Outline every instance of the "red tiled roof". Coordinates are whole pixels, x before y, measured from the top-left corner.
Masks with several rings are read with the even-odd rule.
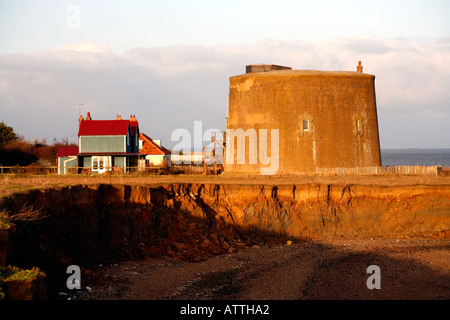
[[[128,128],[130,121],[128,120],[83,120],[80,124],[78,136],[86,136],[107,135],[127,135]]]
[[[57,153],[57,157],[63,157],[76,156],[78,153],[78,147],[63,147],[59,148]]]
[[[169,150],[164,147],[157,144],[149,137],[145,134],[141,133],[140,134],[139,140],[143,140],[148,143],[144,144],[144,149],[140,149],[140,153],[142,154],[149,155],[159,155],[172,154]]]

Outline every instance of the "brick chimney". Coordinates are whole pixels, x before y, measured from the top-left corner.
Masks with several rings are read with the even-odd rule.
[[[115,121],[116,120],[122,120],[121,115],[117,114]]]
[[[81,123],[84,119],[82,115],[80,115],[79,118],[79,125],[80,127]]]
[[[363,66],[361,65],[361,61],[358,62],[357,71],[358,73],[362,73],[363,71]]]
[[[130,117],[129,121],[137,121],[135,117],[135,115],[130,115]]]
[[[87,112],[87,116],[86,116],[85,120],[89,120],[88,121],[93,119],[90,117],[90,112]]]

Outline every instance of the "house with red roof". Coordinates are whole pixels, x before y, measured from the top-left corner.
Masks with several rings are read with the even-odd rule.
[[[61,148],[58,153],[62,156],[58,158],[58,172],[65,173],[68,167],[77,166],[80,173],[85,168],[88,172],[97,173],[103,173],[113,170],[113,168],[121,168],[121,170],[126,171],[131,167],[138,167],[140,158],[139,147],[139,125],[134,115],[130,116],[130,119],[124,121],[119,114],[115,120],[93,120],[88,111],[86,119],[80,115],[79,121],[78,142],[78,149],[76,155],[73,150],[63,150],[66,148]],[[76,161],[72,158],[76,156]]]
[[[169,168],[171,165],[171,151],[167,149],[161,145],[161,140],[156,140],[151,138],[144,133],[140,133],[139,140],[139,150],[140,154],[144,156],[145,160],[146,166],[151,167],[161,167],[165,160]]]
[[[58,170],[58,174],[66,174],[70,172],[70,170],[74,170],[77,166],[77,161],[78,147],[62,147],[58,149],[57,156]]]

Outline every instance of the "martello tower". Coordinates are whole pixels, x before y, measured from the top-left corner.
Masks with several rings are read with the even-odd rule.
[[[299,70],[273,65],[252,65],[246,67],[246,74],[231,77],[230,81],[227,131],[241,129],[245,132],[261,132],[260,128],[267,130],[267,154],[271,152],[271,129],[278,129],[279,160],[277,174],[285,174],[315,172],[320,168],[343,168],[381,166],[381,161],[375,91],[375,76],[363,73],[360,61],[356,72],[347,72]],[[245,149],[245,163],[238,163],[237,138],[227,137],[227,148],[234,148],[233,158],[225,160],[225,172],[232,173],[260,174],[260,169],[269,166],[257,156],[257,161],[249,161],[252,154],[258,154],[260,144],[252,145],[247,142]]]

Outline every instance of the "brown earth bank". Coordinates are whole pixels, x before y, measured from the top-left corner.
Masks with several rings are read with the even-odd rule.
[[[66,267],[73,264],[80,265],[85,279],[102,280],[106,275],[96,271],[95,266],[119,262],[118,270],[127,265],[169,272],[155,277],[173,288],[164,294],[145,295],[150,299],[171,298],[175,299],[192,298],[190,292],[178,292],[181,283],[172,281],[171,271],[176,280],[196,282],[205,299],[227,297],[260,299],[263,292],[249,291],[250,282],[263,283],[261,276],[276,279],[278,273],[286,273],[286,279],[300,277],[290,293],[282,292],[273,298],[327,299],[333,297],[319,290],[329,277],[336,278],[336,272],[345,276],[334,285],[352,285],[353,273],[348,274],[342,271],[350,268],[360,276],[367,277],[363,266],[377,256],[385,275],[403,274],[400,279],[410,279],[416,272],[423,280],[425,274],[432,274],[432,283],[443,282],[436,295],[426,294],[427,299],[448,299],[448,267],[439,262],[439,257],[448,257],[448,242],[450,226],[450,185],[401,185],[397,186],[348,184],[262,184],[146,183],[142,182],[134,184],[111,184],[57,185],[43,189],[31,188],[22,192],[5,195],[1,201],[1,209],[12,217],[26,205],[39,209],[43,219],[19,221],[9,234],[2,236],[6,263],[23,267],[38,266],[48,274],[49,298],[58,299],[58,292],[66,290]],[[422,253],[430,254],[428,263],[412,263],[413,269],[406,269],[408,252]],[[127,299],[143,297],[138,291],[138,282],[118,295]],[[332,241],[357,241],[376,244],[372,252],[355,245],[345,248],[345,242]],[[213,273],[208,265],[214,261],[230,268]],[[121,285],[131,281],[117,275],[114,292],[121,291]],[[384,253],[391,247],[405,254],[392,257]],[[181,271],[176,265],[189,267],[183,279],[175,275]],[[397,241],[403,237],[412,238],[399,247]],[[210,295],[203,289],[216,283],[218,287],[213,287]],[[260,259],[252,259],[252,253],[258,254],[261,249]],[[282,245],[288,240],[294,240],[293,246]],[[387,294],[384,298],[395,299],[395,294]],[[383,239],[396,239],[386,245]],[[192,279],[190,269],[195,270],[196,277]],[[425,236],[431,243],[416,238]],[[241,282],[246,284],[240,289],[235,289]],[[305,269],[305,273],[288,271]],[[436,262],[440,273],[434,273]],[[245,293],[233,296],[234,291]]]

